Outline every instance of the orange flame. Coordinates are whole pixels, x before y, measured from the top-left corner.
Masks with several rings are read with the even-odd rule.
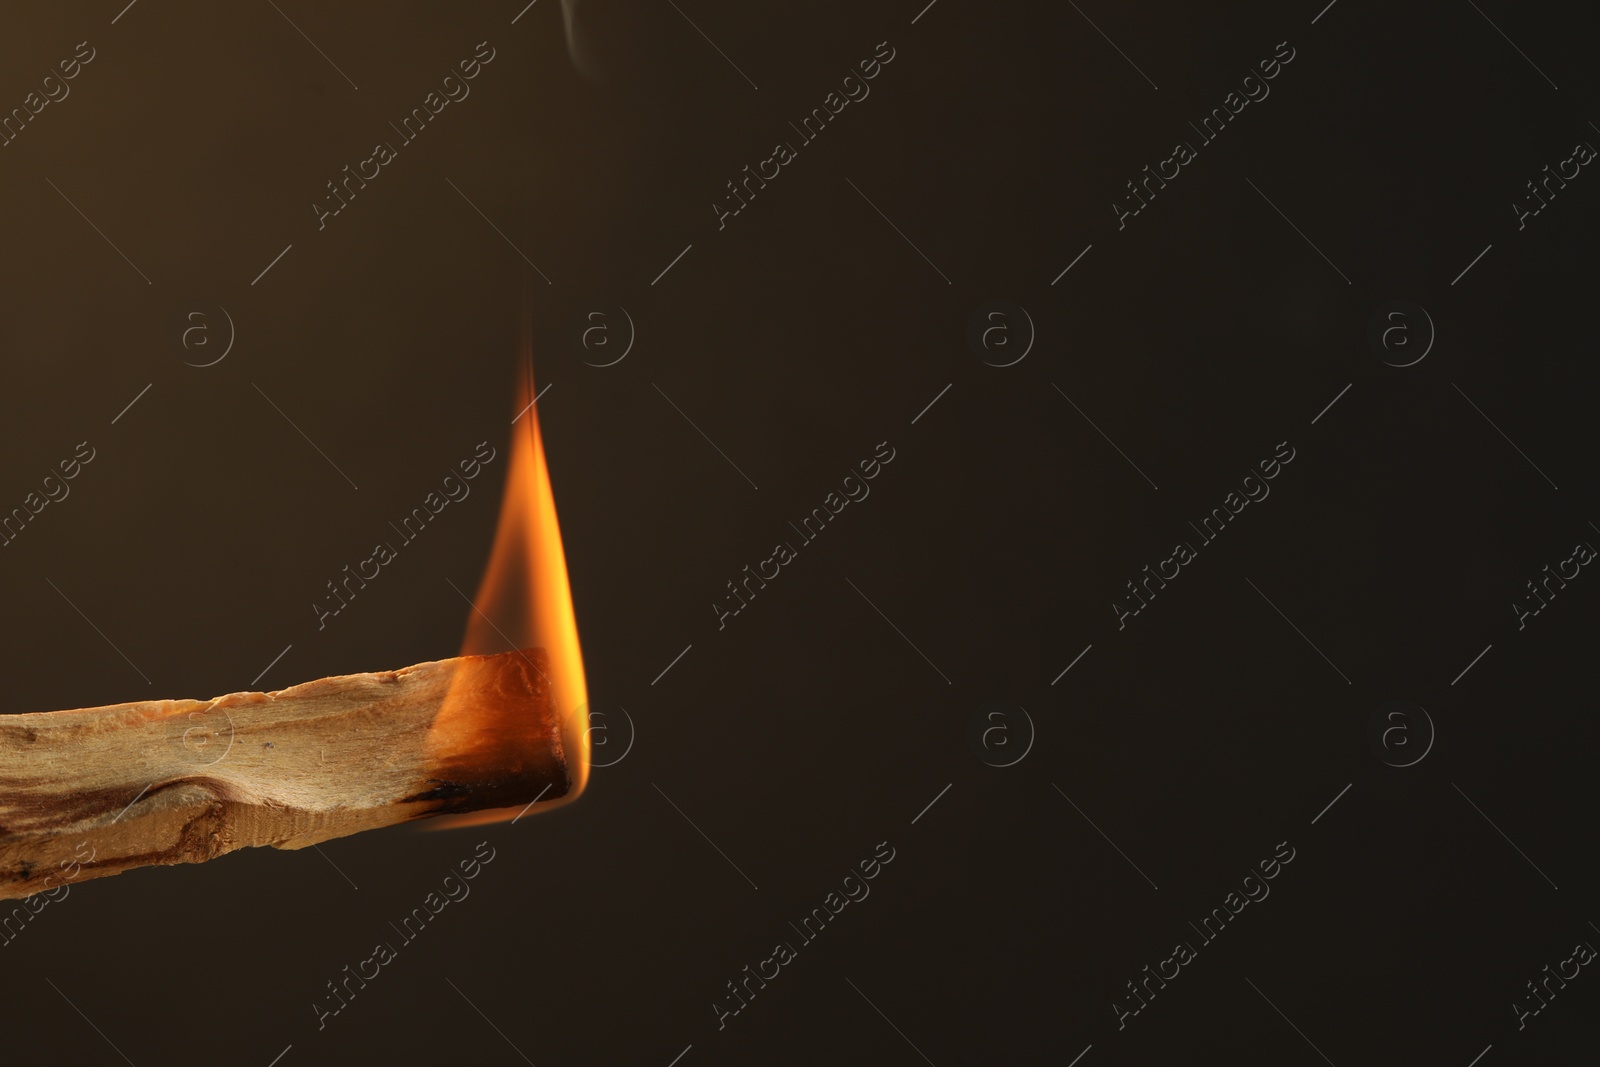
[[[566,563],[536,408],[528,323],[524,323],[520,378],[503,501],[491,556],[470,614],[460,653],[464,655],[486,655],[526,648],[543,648],[548,655],[552,700],[562,722],[562,739],[572,785],[565,796],[538,803],[544,811],[574,801],[584,789],[589,775],[590,753],[586,684]],[[441,828],[477,825],[516,818],[525,807],[491,809],[431,821]]]

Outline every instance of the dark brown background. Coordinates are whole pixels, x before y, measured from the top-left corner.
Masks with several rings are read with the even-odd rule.
[[[1594,590],[1587,572],[1519,633],[1508,602],[1594,530],[1592,251],[1600,194],[1588,169],[1520,233],[1510,206],[1528,180],[1597,134],[1590,26],[1565,5],[1131,4],[639,4],[578,7],[593,80],[574,69],[557,2],[486,4],[210,4],[113,1],[6,13],[0,39],[0,106],[10,109],[85,38],[99,54],[1,153],[0,507],[11,508],[84,439],[97,458],[0,556],[6,712],[216,693],[262,687],[452,655],[491,540],[502,462],[321,632],[309,604],[481,440],[507,441],[519,304],[530,295],[545,430],[595,707],[628,709],[637,743],[573,808],[476,833],[379,832],[298,853],[260,852],[80,885],[0,950],[0,1008],[11,1043],[81,1064],[280,1063],[443,1062],[571,1064],[910,1063],[1151,1062],[1462,1064],[1588,1062],[1599,979],[1581,977],[1519,1033],[1510,1001],[1594,931]],[[1283,439],[1298,451],[1273,488],[1121,633],[1107,603]],[[709,604],[881,440],[898,451],[871,491],[721,633]],[[1272,889],[1120,1033],[1110,1003],[1283,840],[1298,852]],[[749,1008],[718,1031],[711,1002],[883,840],[898,858]],[[320,233],[309,204],[484,39],[498,52],[471,87]],[[898,55],[836,122],[720,233],[709,204],[883,40]],[[320,1033],[310,1004],[485,837],[498,859]],[[1121,233],[1108,204],[1284,39],[1297,58]],[[1364,737],[1372,711],[1391,698],[1421,702],[1439,733],[1427,760],[1404,770],[1383,765]],[[1364,340],[1374,308],[1403,298],[1428,309],[1439,341],[1416,367],[1384,366]],[[991,299],[1026,307],[1038,342],[1013,368],[986,367],[967,346],[968,318]],[[1039,731],[1026,760],[995,770],[968,747],[968,718],[991,699],[1020,703]],[[585,366],[571,326],[601,304],[627,308],[638,343],[616,367]],[[179,323],[200,305],[227,307],[238,343],[216,367],[185,367]]]

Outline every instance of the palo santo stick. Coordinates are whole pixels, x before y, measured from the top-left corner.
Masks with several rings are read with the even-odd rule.
[[[298,849],[344,835],[434,815],[516,805],[565,795],[571,780],[543,649],[426,662],[398,671],[329,677],[272,693],[233,693],[210,701],[158,700],[79,710],[0,716],[0,899],[24,897],[63,881],[62,871],[79,862],[76,879],[106,876],[139,866],[201,862],[248,845]]]

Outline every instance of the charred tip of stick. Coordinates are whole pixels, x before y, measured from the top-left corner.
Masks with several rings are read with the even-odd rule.
[[[438,783],[432,788],[403,798],[401,803],[420,803],[438,800],[443,801],[457,798],[467,795],[470,791],[469,787],[464,784],[436,779],[427,779],[431,783]]]
[[[536,800],[550,801],[566,796],[572,786],[571,775],[563,762],[552,762],[517,773],[472,778],[469,782],[434,778],[427,780],[431,788],[404,798],[402,802],[429,805],[414,816],[419,819],[439,815],[465,814],[486,809],[518,807]]]

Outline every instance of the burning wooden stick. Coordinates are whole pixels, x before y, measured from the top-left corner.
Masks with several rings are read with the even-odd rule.
[[[234,693],[208,701],[158,700],[79,710],[0,716],[0,899],[29,896],[87,853],[95,858],[74,877],[102,877],[145,865],[202,862],[247,845],[300,848],[349,834],[435,815],[511,806],[564,796],[573,783],[562,720],[553,703],[548,660],[542,648],[424,663],[396,671],[329,677],[272,693]]]

